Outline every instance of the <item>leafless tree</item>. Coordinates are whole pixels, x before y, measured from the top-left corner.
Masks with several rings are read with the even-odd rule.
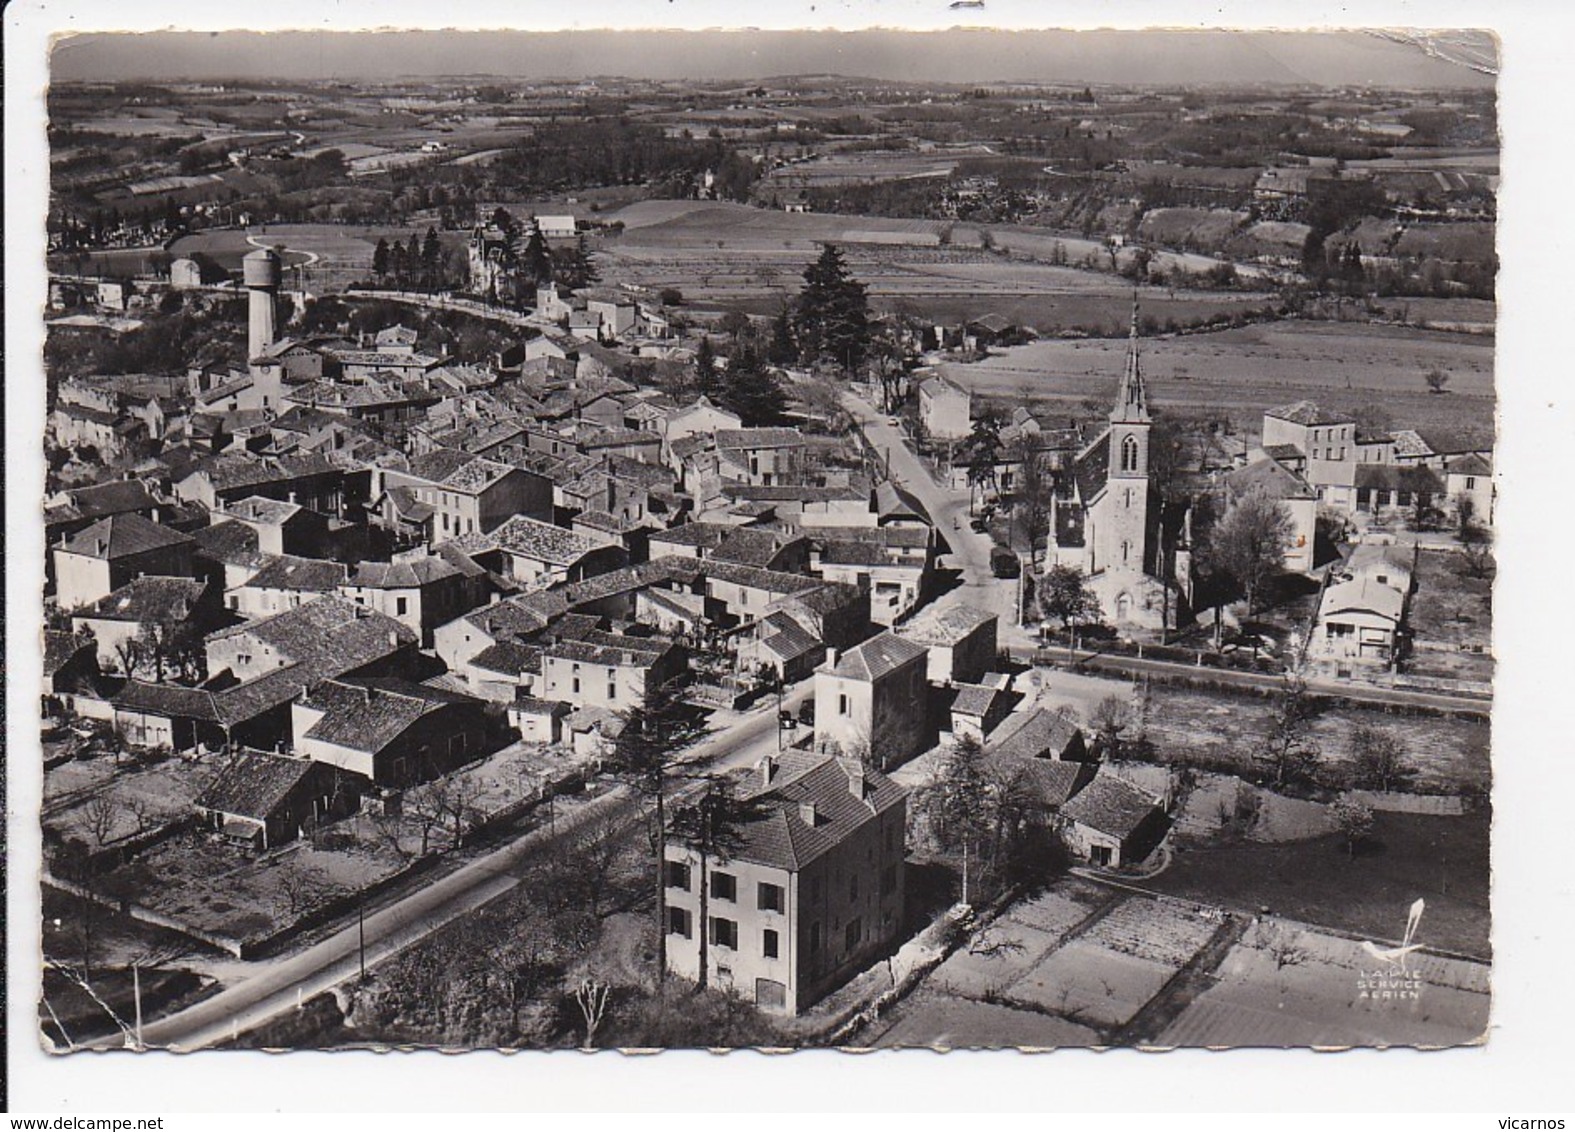
[[[298,919],[334,896],[336,887],[326,873],[316,866],[304,865],[296,867],[294,861],[281,866],[273,887],[283,903],[292,920]]]
[[[1089,723],[1097,735],[1101,751],[1106,759],[1114,758],[1120,753],[1123,733],[1131,725],[1133,718],[1132,704],[1124,697],[1113,694],[1103,698],[1095,707]]]
[[[1368,724],[1359,724],[1351,733],[1351,754],[1353,766],[1353,779],[1357,786],[1386,792],[1403,783],[1412,772],[1405,758],[1401,744],[1394,731]]]
[[[1449,374],[1439,369],[1435,368],[1427,371],[1424,375],[1424,381],[1430,393],[1435,394],[1443,394],[1446,390],[1450,380]]]
[[[83,823],[98,848],[103,849],[109,841],[118,817],[119,806],[113,797],[106,791],[101,790],[90,798],[81,808]]]
[[[610,985],[596,980],[591,976],[583,976],[575,990],[575,998],[584,1019],[585,1035],[582,1048],[587,1050],[594,1049],[596,1033],[605,1017],[610,989]]]

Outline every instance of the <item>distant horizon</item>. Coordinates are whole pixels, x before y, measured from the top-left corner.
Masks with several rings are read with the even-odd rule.
[[[537,32],[447,30],[87,33],[60,38],[51,54],[51,77],[55,82],[128,81],[402,81],[420,79],[477,79],[530,82],[618,79],[637,81],[748,82],[809,76],[896,83],[1030,85],[1369,87],[1392,89],[1490,89],[1496,84],[1497,44],[1486,32],[1132,30],[1028,31],[956,28],[944,31],[685,31],[668,29]]]

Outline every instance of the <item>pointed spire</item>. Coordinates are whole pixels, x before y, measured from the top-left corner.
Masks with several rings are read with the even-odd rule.
[[[1146,422],[1150,420],[1147,404],[1146,388],[1141,374],[1138,343],[1139,335],[1139,310],[1137,292],[1134,288],[1128,353],[1116,400],[1111,415],[1112,422]]]

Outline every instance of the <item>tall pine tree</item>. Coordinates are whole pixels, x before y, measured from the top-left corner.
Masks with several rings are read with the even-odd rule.
[[[829,360],[842,367],[846,374],[854,374],[861,368],[868,352],[871,336],[866,288],[850,274],[839,250],[828,243],[817,261],[804,271],[805,284],[798,301],[796,335],[801,357],[806,362]]]
[[[745,345],[732,356],[726,373],[722,398],[723,405],[740,416],[745,426],[751,427],[774,424],[782,420],[788,401],[777,379],[753,348]]]

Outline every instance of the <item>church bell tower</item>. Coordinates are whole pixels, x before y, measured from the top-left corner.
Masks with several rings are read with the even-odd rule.
[[[1112,569],[1144,570],[1146,559],[1150,426],[1146,387],[1141,372],[1138,342],[1138,306],[1134,295],[1128,354],[1110,415],[1108,491],[1112,502],[1104,523],[1106,538],[1104,561]]]

